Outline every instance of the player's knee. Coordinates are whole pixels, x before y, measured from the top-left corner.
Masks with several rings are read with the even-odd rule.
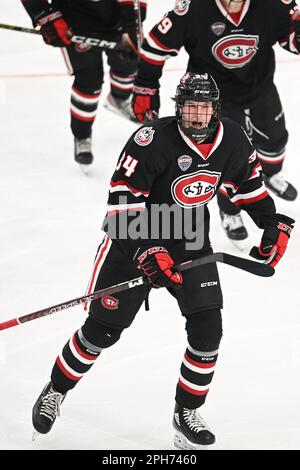
[[[74,86],[80,91],[84,93],[91,94],[96,91],[100,91],[103,83],[103,75],[100,70],[94,67],[89,67],[81,70],[77,71],[75,75]]]
[[[119,339],[123,330],[124,329],[119,328],[115,328],[106,326],[98,322],[89,316],[86,320],[81,330],[84,337],[90,344],[102,349],[108,348],[117,342]]]
[[[187,318],[186,327],[189,345],[194,349],[198,351],[212,351],[218,349],[222,336],[222,322],[221,311],[218,309],[214,309],[192,314],[191,316]]]

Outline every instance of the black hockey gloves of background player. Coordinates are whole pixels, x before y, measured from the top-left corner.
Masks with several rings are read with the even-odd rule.
[[[299,53],[300,53],[300,10],[296,7],[292,10],[291,15],[293,29],[295,32],[295,45]]]
[[[72,32],[70,28],[64,19],[61,12],[50,8],[45,16],[45,11],[37,20],[37,24],[40,25],[40,30],[43,37],[44,42],[49,45],[56,47],[63,47],[67,46],[71,44],[70,37],[72,36]]]
[[[148,278],[151,284],[154,288],[167,287],[179,288],[183,280],[181,273],[172,269],[175,264],[166,248],[160,246],[156,246],[147,249],[138,256],[139,269],[142,269]]]
[[[253,247],[250,252],[250,256],[251,256],[257,259],[267,261],[269,258],[268,264],[273,267],[275,267],[285,253],[291,232],[295,221],[293,219],[281,214],[275,214],[274,218],[270,220],[270,224],[265,228],[260,245],[259,247]]]
[[[160,105],[159,90],[158,86],[151,86],[145,85],[136,78],[133,88],[132,101],[132,108],[134,113],[137,120],[141,123],[152,121],[158,117]]]

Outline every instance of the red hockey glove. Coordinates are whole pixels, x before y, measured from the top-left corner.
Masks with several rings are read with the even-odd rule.
[[[265,228],[262,238],[261,243],[259,247],[253,247],[250,252],[250,256],[251,256],[259,260],[263,260],[273,267],[275,267],[285,253],[291,232],[293,228],[294,220],[284,215],[276,214],[273,220],[270,221],[270,225]]]
[[[168,251],[165,247],[157,246],[148,249],[141,254],[138,258],[139,266],[144,272],[147,276],[151,283],[153,287],[157,288],[162,287],[169,287],[178,288],[182,283],[183,279],[181,273],[170,269],[174,266],[174,262],[170,256]]]
[[[295,41],[297,49],[299,52],[300,54],[300,11],[298,8],[294,8],[292,11],[291,16],[293,29],[295,32]]]
[[[160,105],[159,92],[158,88],[150,88],[142,86],[135,84],[133,88],[132,105],[133,111],[136,117],[139,122],[144,123],[148,121],[152,121],[158,117],[158,113]]]
[[[37,24],[41,26],[40,30],[44,40],[46,44],[51,45],[55,47],[63,47],[67,46],[71,44],[70,38],[72,34],[71,29],[63,18],[61,11],[52,11],[47,15],[39,18]]]

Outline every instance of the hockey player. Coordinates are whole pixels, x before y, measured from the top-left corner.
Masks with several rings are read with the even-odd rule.
[[[106,234],[98,250],[88,293],[139,276],[138,266],[144,273],[154,288],[165,287],[176,298],[182,314],[186,318],[187,345],[176,390],[174,415],[175,445],[183,449],[197,449],[215,443],[215,436],[197,411],[204,403],[214,374],[222,332],[221,316],[222,296],[216,262],[185,271],[183,276],[173,265],[212,252],[209,237],[209,214],[207,205],[223,183],[232,202],[245,209],[259,227],[264,230],[259,248],[253,247],[251,254],[275,267],[285,252],[294,221],[285,215],[277,214],[274,203],[264,185],[261,175],[261,167],[250,141],[240,126],[227,118],[219,119],[219,91],[212,76],[187,73],[181,80],[176,92],[176,116],[158,119],[150,126],[142,127],[130,137],[121,154],[111,181],[106,222],[112,219],[113,226],[121,226],[126,221],[129,235],[131,225],[142,213],[153,229],[153,208],[158,204],[194,215],[199,208],[205,208],[200,226],[204,233],[202,247],[187,246],[187,237],[174,238],[175,223],[172,218],[169,228],[170,236],[163,236],[161,223],[159,237],[154,239],[153,234],[139,238],[121,236],[119,229],[115,238],[109,237],[106,223]],[[146,284],[112,296],[106,296],[91,302],[88,317],[83,325],[66,344],[54,364],[50,382],[46,385],[33,407],[33,424],[36,432],[47,434],[59,413],[61,403],[69,390],[73,389],[103,351],[118,341],[124,329],[129,327],[149,292]],[[120,219],[125,212],[126,218]]]
[[[91,135],[93,123],[95,119],[103,81],[103,63],[102,52],[99,47],[92,47],[86,43],[78,44],[71,43],[70,38],[71,34],[78,36],[89,37],[117,43],[122,50],[115,50],[107,51],[108,63],[110,67],[110,81],[111,89],[104,106],[121,114],[130,119],[132,118],[131,101],[130,97],[137,66],[136,30],[133,4],[135,0],[107,0],[103,1],[87,0],[53,0],[49,2],[45,0],[21,0],[32,20],[34,26],[40,26],[40,30],[46,44],[61,48],[65,61],[70,73],[74,75],[74,80],[71,92],[71,129],[74,136],[74,149],[76,162],[86,165],[91,164],[93,160]],[[147,0],[142,0],[140,4],[141,8],[141,18],[145,19]]]
[[[262,167],[266,186],[283,199],[292,201],[297,197],[297,191],[283,176],[281,171],[284,160],[288,138],[283,111],[278,92],[274,84],[275,59],[273,47],[277,42],[286,50],[298,55],[300,50],[300,14],[294,0],[177,0],[174,9],[166,14],[160,22],[153,27],[143,44],[139,66],[134,86],[133,107],[137,119],[141,122],[155,118],[159,111],[159,82],[166,59],[178,55],[180,47],[184,47],[189,56],[187,70],[199,73],[212,73],[220,89],[222,98],[222,115],[229,117],[244,127],[257,150]],[[247,237],[247,231],[241,218],[239,208],[234,206],[227,197],[225,189],[221,186],[218,196],[222,224],[229,238],[238,243]]]

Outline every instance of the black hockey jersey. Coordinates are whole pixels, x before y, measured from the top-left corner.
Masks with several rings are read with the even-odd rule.
[[[135,20],[133,4],[133,0],[51,0],[50,6],[62,12],[64,17],[76,35],[82,35],[107,39],[115,39],[119,33],[132,28],[134,30]],[[39,18],[43,12],[47,12],[49,8],[49,2],[46,0],[21,0],[25,8],[33,20],[34,25],[36,25],[36,18]],[[147,0],[140,1],[142,21],[146,14]]]
[[[203,251],[209,248],[209,216],[207,205],[214,196],[219,188],[228,194],[232,201],[241,208],[246,210],[260,228],[264,228],[275,213],[275,205],[264,185],[261,175],[262,170],[254,149],[242,128],[234,122],[226,118],[222,119],[211,142],[197,145],[183,134],[178,125],[175,117],[165,117],[155,121],[149,126],[143,126],[131,136],[121,153],[118,163],[110,184],[107,216],[105,220],[104,229],[112,238],[116,238],[123,248],[133,256],[138,246],[163,244],[171,253],[176,261],[180,261],[187,240],[185,227],[178,238],[172,213],[168,221],[155,219],[159,207],[172,209],[175,216],[182,214],[181,221],[183,226],[187,219],[189,234],[203,229]],[[114,237],[110,229],[117,227],[122,229],[126,223],[129,228],[130,224],[143,223],[139,217],[144,214],[145,227],[141,227],[139,239],[127,239],[117,230]],[[203,209],[201,220],[196,218],[199,208]],[[168,210],[162,210],[163,219],[168,217]],[[153,237],[153,226],[157,235]]]
[[[152,87],[158,86],[158,82],[166,59],[177,55],[181,47],[185,48],[189,56],[187,71],[199,73],[209,73],[214,77],[219,87],[223,101],[239,105],[246,107],[271,85],[275,69],[275,57],[273,47],[277,42],[285,49],[299,55],[291,22],[290,12],[296,5],[295,0],[246,0],[241,15],[233,15],[228,13],[221,0],[177,0],[174,9],[168,12],[159,23],[155,25],[143,43],[142,56],[138,72],[137,83]]]

